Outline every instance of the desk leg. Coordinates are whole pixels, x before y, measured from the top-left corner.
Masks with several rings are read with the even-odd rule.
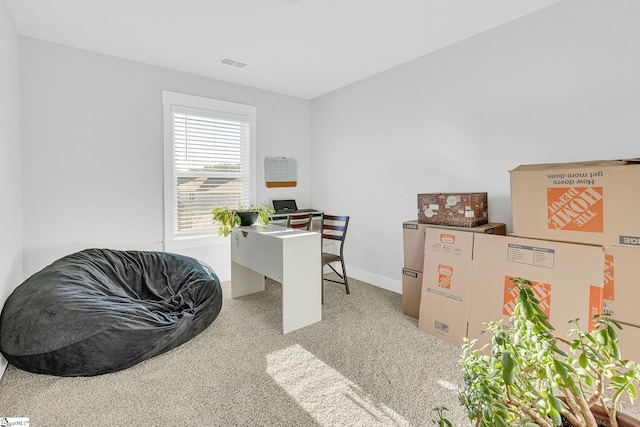
[[[234,298],[246,295],[253,293],[260,292],[265,290],[265,282],[264,275],[250,269],[242,265],[231,261],[231,297]]]
[[[316,233],[304,239],[292,239],[286,242],[283,249],[283,272],[282,291],[283,333],[287,333],[311,324],[321,321],[321,276],[320,271],[321,267],[320,250],[320,235]]]

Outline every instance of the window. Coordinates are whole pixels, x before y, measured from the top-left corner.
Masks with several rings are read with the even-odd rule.
[[[195,96],[163,91],[163,100],[165,135],[165,249],[180,247],[176,242],[181,240],[189,242],[186,246],[208,243],[203,240],[195,242],[194,237],[212,240],[212,236],[217,236],[217,227],[212,222],[211,210],[216,207],[247,205],[253,203],[255,191],[255,129],[256,107]]]

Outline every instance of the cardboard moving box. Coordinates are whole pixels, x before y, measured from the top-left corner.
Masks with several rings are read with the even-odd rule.
[[[635,361],[636,363],[640,363],[640,327],[626,324],[621,324],[622,330],[615,329],[616,332],[620,340],[619,343],[620,352],[623,359]]]
[[[609,313],[614,320],[634,325],[640,327],[640,311],[638,307],[640,300],[640,284],[638,274],[640,266],[640,249],[635,247],[613,246],[604,246],[605,260],[604,312]]]
[[[416,271],[422,271],[424,259],[424,251],[425,231],[428,224],[421,224],[416,220],[412,221],[407,221],[403,222],[403,240],[404,262],[404,268]]]
[[[404,268],[416,271],[422,271],[424,260],[425,234],[426,227],[433,225],[419,223],[417,220],[403,222],[403,239],[404,261]],[[442,226],[455,230],[460,230],[490,234],[497,234],[506,235],[506,225],[503,223],[488,223],[475,227],[454,227]]]
[[[419,328],[428,333],[446,340],[457,345],[462,345],[464,339],[467,335],[467,320],[470,302],[471,270],[474,237],[481,234],[444,228],[428,227],[426,231],[422,294],[420,307]]]
[[[406,315],[418,319],[420,306],[421,292],[423,276],[422,272],[410,270],[410,269],[403,268],[402,273],[402,312]]]
[[[633,160],[603,161],[530,165],[522,165],[510,171],[513,221],[513,231],[516,236],[574,242],[611,245],[640,246],[640,223],[637,219],[637,213],[640,208],[640,198],[637,193],[640,186],[640,159]]]
[[[426,226],[429,228],[438,228],[456,231],[471,232],[485,234],[506,235],[506,224],[502,223],[489,222],[483,225],[476,226],[472,227],[465,227],[449,226],[429,224]]]
[[[474,241],[470,303],[468,322],[468,339],[479,339],[482,344],[490,341],[490,337],[485,334],[485,322],[503,320],[504,327],[509,327],[508,322],[518,295],[513,295],[510,291],[511,282],[508,278],[519,277],[533,282],[535,292],[558,335],[563,336],[575,326],[568,322],[579,317],[581,329],[592,330],[593,322],[592,315],[603,312],[604,252],[603,247],[514,237],[484,235],[478,234]]]
[[[417,195],[418,207],[418,223],[435,224],[452,226],[473,227],[488,223],[488,205],[487,192],[483,193],[430,193]]]

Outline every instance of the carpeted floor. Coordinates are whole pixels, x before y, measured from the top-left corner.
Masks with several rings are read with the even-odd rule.
[[[456,392],[461,376],[458,360],[460,348],[420,331],[416,320],[402,315],[400,295],[351,279],[352,294],[348,295],[337,285],[326,282],[323,321],[285,335],[281,334],[281,289],[278,283],[268,280],[266,292],[230,300],[228,283],[223,284],[224,298],[222,310],[215,322],[200,335],[178,348],[121,372],[94,377],[63,378],[28,373],[9,366],[0,381],[0,417],[28,417],[32,426],[294,426],[433,426],[433,407],[445,405],[455,426],[468,426],[463,409],[459,406]]]

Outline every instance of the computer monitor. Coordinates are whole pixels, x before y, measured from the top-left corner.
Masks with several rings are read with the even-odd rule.
[[[297,211],[297,205],[295,200],[293,199],[288,199],[284,200],[273,200],[273,206],[276,213],[288,212],[293,211]]]

